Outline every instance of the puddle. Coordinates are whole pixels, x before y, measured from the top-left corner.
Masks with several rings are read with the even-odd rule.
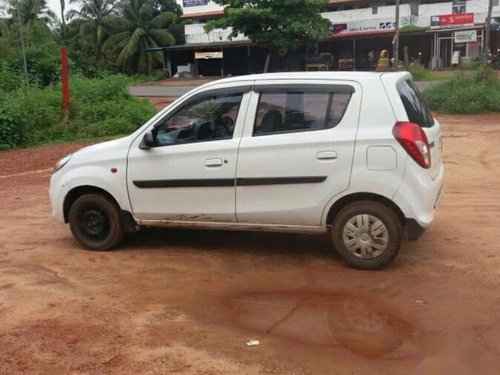
[[[414,326],[400,317],[395,310],[367,297],[354,295],[343,292],[289,292],[278,291],[274,292],[251,292],[227,297],[222,303],[224,311],[217,314],[224,317],[225,322],[257,333],[262,337],[268,335],[280,337],[307,345],[316,345],[341,347],[355,354],[372,358],[400,358],[418,355],[418,351],[412,341],[415,334]]]

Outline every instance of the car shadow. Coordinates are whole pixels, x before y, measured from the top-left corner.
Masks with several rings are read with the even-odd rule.
[[[312,256],[323,259],[338,259],[328,237],[324,235],[313,235],[282,233],[210,230],[200,229],[171,228],[145,228],[136,233],[128,234],[125,240],[118,249],[139,250],[191,251],[229,253],[239,253],[259,255],[278,255]]]

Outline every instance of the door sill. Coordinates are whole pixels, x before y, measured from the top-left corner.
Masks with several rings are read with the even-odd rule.
[[[300,233],[309,234],[324,234],[327,232],[327,228],[323,226],[307,226],[289,225],[267,224],[242,223],[222,222],[208,222],[188,221],[166,220],[156,221],[158,220],[141,220],[141,225],[147,227],[167,227],[182,228],[205,229],[223,230],[246,231],[278,232]]]

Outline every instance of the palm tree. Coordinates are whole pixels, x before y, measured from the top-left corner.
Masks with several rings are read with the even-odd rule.
[[[48,25],[52,24],[56,18],[55,13],[49,9],[46,0],[11,0],[10,5],[9,12],[13,18],[13,19],[17,19],[17,13],[19,8],[21,21],[23,25],[33,26],[34,22],[40,21],[45,24]]]
[[[122,4],[121,12],[122,16],[118,21],[117,32],[106,41],[104,47],[117,52],[118,55],[116,64],[124,69],[128,66],[133,67],[136,72],[143,73],[150,73],[152,67],[154,62],[161,63],[163,58],[162,52],[149,52],[146,50],[171,45],[175,43],[175,39],[168,29],[173,25],[177,17],[174,13],[166,12],[153,17],[152,3],[148,0],[129,0]]]
[[[75,19],[79,21],[81,34],[91,34],[93,37],[94,50],[97,60],[100,60],[101,56],[101,47],[105,38],[108,33],[106,27],[106,19],[114,13],[114,0],[70,0],[71,4],[77,3],[81,4],[80,10],[72,10],[67,13],[67,20]]]

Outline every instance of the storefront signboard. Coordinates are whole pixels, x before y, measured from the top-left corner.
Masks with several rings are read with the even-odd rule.
[[[457,26],[474,25],[474,13],[464,13],[460,14],[454,14],[431,16],[431,28],[447,28]]]
[[[453,0],[452,3],[452,13],[455,14],[462,14],[466,12],[466,1],[464,0]]]
[[[386,32],[395,30],[395,23],[390,20],[369,20],[367,21],[353,22],[337,24],[333,24],[330,28],[330,30],[333,36],[340,36],[360,33],[375,32]]]
[[[223,52],[221,51],[209,52],[211,51],[206,51],[204,52],[195,52],[195,59],[222,59],[223,57]]]
[[[454,34],[454,42],[457,43],[463,43],[476,42],[477,40],[477,31],[475,30],[467,30],[463,31],[456,31]]]
[[[183,0],[183,7],[204,6],[203,5],[208,5],[208,0]]]

